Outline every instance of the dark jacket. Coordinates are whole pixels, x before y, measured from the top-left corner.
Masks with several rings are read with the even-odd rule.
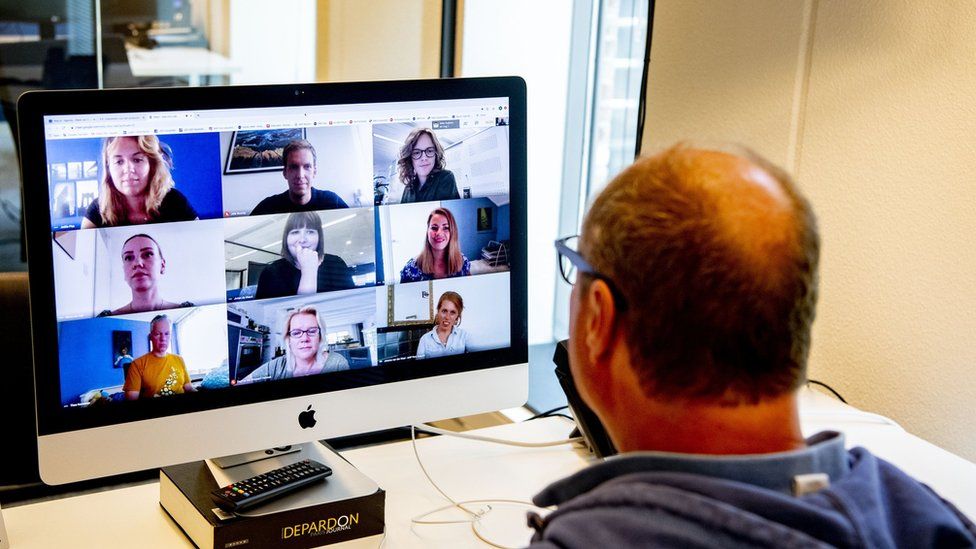
[[[260,274],[256,290],[255,299],[290,296],[296,295],[302,272],[287,260],[283,258],[270,263]],[[319,265],[317,272],[317,293],[355,288],[348,265],[338,256],[330,254],[324,254],[323,260]]]
[[[418,190],[419,184],[419,180],[415,175],[411,182],[406,186],[401,198],[401,203],[407,203],[431,201],[460,199],[454,175],[450,170],[440,170],[429,174],[428,178],[424,185]]]
[[[266,197],[251,211],[249,215],[262,215],[325,210],[347,208],[349,207],[335,192],[319,189],[312,187],[311,192],[311,197],[308,203],[300,205],[293,203],[289,197],[289,191]]]
[[[727,547],[976,547],[976,527],[968,518],[926,486],[861,447],[844,452],[842,434],[824,433],[812,438],[812,446],[799,451],[757,456],[687,456],[688,460],[676,454],[640,454],[617,456],[552,485],[534,498],[539,506],[558,505],[558,509],[543,519],[530,514],[530,523],[537,529],[532,548]],[[789,486],[795,475],[820,472],[830,476],[829,487],[796,497]]]

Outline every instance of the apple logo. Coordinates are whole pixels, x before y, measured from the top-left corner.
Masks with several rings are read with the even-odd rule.
[[[307,409],[299,414],[298,419],[299,425],[304,429],[310,428],[314,427],[317,421],[314,417],[315,411],[316,410],[312,410],[312,405],[309,405]]]

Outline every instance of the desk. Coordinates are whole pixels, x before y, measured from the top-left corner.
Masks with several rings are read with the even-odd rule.
[[[190,86],[200,86],[201,76],[229,76],[242,70],[225,56],[202,47],[167,46],[148,49],[127,46],[127,56],[134,77],[187,76]]]
[[[3,509],[13,549],[44,547],[187,547],[192,546],[158,504],[158,484],[148,484]],[[538,449],[517,448],[447,437],[434,437],[418,440],[418,449],[427,469],[444,491],[456,499],[479,499],[486,498],[527,499],[550,482],[572,473],[589,464],[589,457],[577,448],[566,446]],[[898,426],[882,417],[866,414],[818,393],[805,390],[801,398],[803,429],[806,434],[829,428],[846,431],[849,445],[864,445],[934,488],[970,516],[976,516],[976,465],[905,432]],[[387,535],[383,548],[488,547],[474,537],[467,525],[437,525],[411,526],[410,518],[446,504],[420,472],[408,441],[346,451],[342,454],[387,491]],[[573,426],[569,421],[556,417],[478,430],[480,434],[531,441],[551,440],[565,437]],[[345,544],[340,547],[378,547],[378,537]],[[523,527],[512,522],[513,533]]]

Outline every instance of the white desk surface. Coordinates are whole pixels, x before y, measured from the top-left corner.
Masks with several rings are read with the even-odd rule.
[[[200,76],[227,76],[240,71],[240,67],[232,62],[229,58],[203,47],[167,46],[150,49],[127,47],[127,57],[134,77],[188,76],[192,85],[198,85]]]
[[[43,547],[180,547],[192,545],[158,504],[158,483],[147,484],[2,509],[12,549]],[[419,440],[417,445],[425,466],[444,491],[458,500],[493,498],[527,500],[546,485],[587,465],[590,461],[582,451],[569,445],[542,449],[525,449],[447,437],[432,437]],[[976,465],[903,431],[900,427],[882,417],[866,414],[819,393],[804,391],[801,401],[803,428],[807,435],[827,428],[846,432],[848,446],[863,445],[934,488],[970,516],[976,516]],[[345,451],[343,455],[387,491],[385,548],[416,547],[489,547],[475,538],[468,525],[411,525],[410,518],[447,503],[426,481],[415,460],[409,441]],[[530,441],[551,440],[566,437],[573,425],[567,420],[557,417],[482,429],[479,434]],[[510,507],[501,516],[512,521],[508,535],[521,536],[523,510]],[[376,537],[344,544],[340,547],[377,547],[382,542]]]

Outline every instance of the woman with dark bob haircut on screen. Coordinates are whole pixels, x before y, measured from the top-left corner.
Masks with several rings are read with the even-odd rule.
[[[447,291],[440,296],[436,307],[435,325],[432,330],[420,338],[416,358],[429,358],[466,353],[468,336],[465,330],[460,328],[462,313],[464,308],[463,299],[457,292]]]
[[[410,133],[400,151],[398,165],[401,180],[405,186],[400,203],[407,203],[456,199],[460,198],[454,175],[451,171],[444,169],[446,164],[444,150],[433,131],[428,128],[417,128]]]
[[[99,195],[88,207],[81,228],[85,229],[112,226],[195,220],[199,217],[184,195],[175,189],[171,173],[172,160],[159,139],[152,135],[110,137],[105,139],[102,149],[104,174],[100,184]]]
[[[290,313],[285,323],[282,335],[285,345],[285,355],[274,359],[260,366],[239,382],[241,384],[299,377],[348,370],[350,367],[345,357],[335,352],[330,352],[326,343],[325,325],[314,307],[306,306]]]
[[[454,216],[447,208],[440,207],[433,210],[428,217],[427,224],[427,233],[422,251],[416,258],[411,258],[401,271],[400,282],[404,283],[470,275],[470,261],[461,253],[457,228]]]
[[[324,253],[324,238],[321,218],[317,212],[299,212],[288,215],[282,238],[281,258],[269,264],[260,274],[255,297],[257,299],[309,294],[353,288],[354,284],[347,264],[338,256]]]

